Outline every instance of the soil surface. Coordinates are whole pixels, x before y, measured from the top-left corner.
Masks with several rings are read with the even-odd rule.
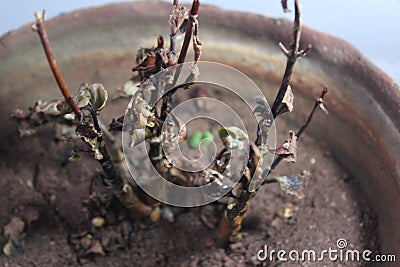
[[[257,252],[267,244],[269,250],[304,250],[315,249],[317,253],[330,247],[337,249],[336,241],[341,237],[348,242],[347,248],[363,250],[368,249],[375,253],[379,251],[376,234],[377,220],[359,189],[356,178],[343,171],[331,154],[320,142],[304,135],[299,143],[297,164],[281,163],[274,175],[297,174],[306,169],[312,174],[305,189],[306,198],[300,200],[286,194],[275,184],[263,186],[253,200],[248,215],[243,222],[242,239],[225,249],[214,246],[215,229],[211,229],[218,209],[213,206],[188,209],[170,208],[175,215],[173,223],[165,220],[154,223],[146,219],[134,219],[114,200],[110,205],[111,212],[107,214],[105,227],[94,229],[91,225],[91,218],[81,201],[89,196],[92,182],[95,188],[102,188],[95,176],[102,168],[89,156],[84,156],[81,160],[64,164],[74,142],[60,140],[58,131],[52,123],[41,128],[35,135],[21,139],[16,132],[0,145],[0,224],[2,231],[0,242],[2,248],[7,241],[3,229],[13,217],[22,218],[26,224],[25,235],[15,253],[11,257],[0,256],[0,266],[87,266],[292,266],[360,266],[360,262],[331,262],[327,257],[321,262],[292,263],[267,260],[263,262],[257,260]],[[93,253],[80,258],[79,239],[83,236],[89,237],[91,246],[97,241],[108,244],[107,249],[93,249]],[[287,138],[291,123],[280,119],[277,126],[279,143]],[[126,105],[126,100],[119,100],[111,103],[111,110]],[[200,219],[200,213],[209,215],[210,222],[209,228]],[[105,116],[103,121],[109,121],[111,116]]]

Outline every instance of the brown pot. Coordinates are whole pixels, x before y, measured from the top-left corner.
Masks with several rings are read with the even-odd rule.
[[[394,81],[370,62],[357,50],[345,41],[305,27],[302,38],[302,44],[312,44],[313,50],[296,65],[292,83],[296,98],[295,111],[290,119],[301,123],[307,115],[313,100],[325,85],[331,89],[326,102],[331,116],[315,119],[309,134],[325,143],[333,152],[339,163],[349,172],[356,176],[373,209],[378,214],[380,247],[383,252],[400,254],[400,125],[400,88]],[[107,88],[115,88],[132,75],[130,70],[137,47],[153,45],[157,35],[161,33],[168,37],[167,19],[171,6],[163,2],[133,2],[76,11],[47,21],[49,36],[60,67],[70,88],[77,88],[81,81],[103,82]],[[254,79],[261,88],[270,88],[264,91],[268,99],[273,99],[284,69],[285,59],[277,45],[279,41],[288,42],[293,22],[237,12],[227,12],[214,7],[201,6],[201,38],[205,42],[203,59],[226,63],[241,70]],[[31,30],[29,25],[3,36],[0,40],[0,116],[2,120],[1,140],[9,140],[10,135],[17,135],[16,125],[6,119],[10,111],[18,107],[26,109],[36,99],[47,99],[60,96],[51,75],[38,38]],[[0,147],[4,152],[0,157],[6,157],[11,146],[3,143]]]

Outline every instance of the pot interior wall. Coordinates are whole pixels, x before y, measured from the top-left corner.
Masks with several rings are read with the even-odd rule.
[[[317,116],[308,132],[316,138],[323,141],[326,147],[331,150],[343,167],[357,177],[373,208],[378,215],[380,244],[383,252],[400,254],[400,214],[396,211],[400,210],[400,155],[399,88],[391,79],[378,70],[352,47],[343,41],[306,28],[304,32],[303,44],[310,43],[315,47],[306,58],[302,59],[296,67],[292,84],[295,94],[295,112],[288,117],[295,125],[303,122],[320,91],[323,86],[329,86],[330,92],[327,98],[327,105],[330,111],[330,117]],[[61,16],[47,23],[48,32],[60,67],[72,91],[83,81],[100,82],[112,91],[132,75],[130,71],[137,47],[153,45],[159,33],[169,36],[166,20],[170,11],[170,5],[162,2],[137,2],[109,6],[96,9],[84,10]],[[202,59],[222,62],[237,68],[253,78],[269,99],[273,99],[284,69],[285,59],[276,45],[280,41],[288,41],[291,30],[291,22],[238,13],[230,13],[208,6],[202,6],[200,19],[204,53]],[[47,99],[58,96],[58,90],[49,70],[37,36],[27,26],[0,39],[0,116],[2,120],[2,130],[0,136],[3,140],[8,140],[10,135],[17,134],[16,125],[5,119],[11,111],[17,107],[26,109],[36,99]],[[0,146],[2,152],[11,149],[11,145],[4,141]]]

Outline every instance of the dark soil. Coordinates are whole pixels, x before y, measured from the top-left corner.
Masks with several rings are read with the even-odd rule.
[[[134,220],[116,203],[111,204],[113,210],[107,219],[106,227],[99,230],[91,229],[89,215],[82,205],[82,200],[88,197],[92,178],[100,170],[100,166],[88,156],[76,162],[71,162],[61,167],[70,152],[71,144],[58,140],[54,125],[50,124],[40,129],[35,135],[20,140],[17,131],[0,145],[0,213],[0,225],[2,229],[16,215],[29,222],[26,228],[26,235],[20,250],[10,257],[0,256],[0,266],[79,266],[75,249],[77,235],[85,235],[89,230],[93,239],[106,240],[115,240],[103,256],[82,258],[81,263],[85,266],[252,266],[256,265],[275,266],[290,266],[290,263],[268,262],[261,262],[257,260],[256,254],[266,243],[270,249],[298,250],[311,249],[318,251],[331,247],[335,249],[337,239],[342,238],[347,240],[349,248],[362,250],[369,249],[377,253],[378,247],[376,231],[377,225],[376,217],[369,207],[365,197],[359,190],[356,178],[343,171],[332,156],[329,149],[324,148],[320,142],[305,135],[300,142],[297,164],[281,163],[275,174],[291,174],[306,170],[312,173],[305,190],[306,198],[299,200],[287,195],[275,184],[262,187],[253,201],[249,213],[243,223],[242,240],[238,243],[232,244],[226,249],[216,247],[213,242],[216,230],[207,228],[200,220],[200,211],[213,211],[212,207],[185,209],[173,209],[176,220],[172,223],[165,221],[153,223],[146,219]],[[278,127],[278,136],[285,140],[290,122],[280,121]],[[303,266],[338,266],[338,262],[326,260],[315,263],[304,262]],[[360,266],[359,262],[340,262],[340,266]],[[2,233],[0,240],[1,247],[7,242]],[[36,212],[40,213],[38,219],[31,217]],[[284,213],[292,212],[292,217]],[[114,105],[121,105],[121,101]]]

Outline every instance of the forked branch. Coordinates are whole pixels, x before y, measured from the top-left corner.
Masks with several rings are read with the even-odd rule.
[[[278,92],[272,107],[272,114],[275,119],[279,115],[278,112],[280,106],[284,98],[287,89],[290,83],[290,81],[296,61],[301,57],[305,56],[307,52],[311,49],[311,45],[308,45],[306,49],[299,51],[301,34],[302,28],[301,7],[300,0],[295,0],[295,17],[294,21],[293,34],[290,49],[287,49],[282,43],[278,43],[280,48],[287,58],[287,62],[284,75]],[[287,13],[287,8],[286,1],[282,1],[283,8]]]
[[[328,93],[328,87],[325,87],[322,91],[320,97],[316,99],[316,101],[313,108],[310,113],[306,121],[300,128],[297,132],[296,134],[297,140],[298,141],[306,129],[307,129],[311,122],[313,118],[316,111],[320,108],[327,114],[328,114],[328,110],[326,108],[324,104],[324,99],[323,101],[324,96]],[[264,171],[262,175],[263,180],[265,178],[263,184],[268,183],[267,179],[266,179],[271,172],[271,171],[275,169],[282,160],[284,156],[280,155],[273,161],[273,162],[270,168]]]

